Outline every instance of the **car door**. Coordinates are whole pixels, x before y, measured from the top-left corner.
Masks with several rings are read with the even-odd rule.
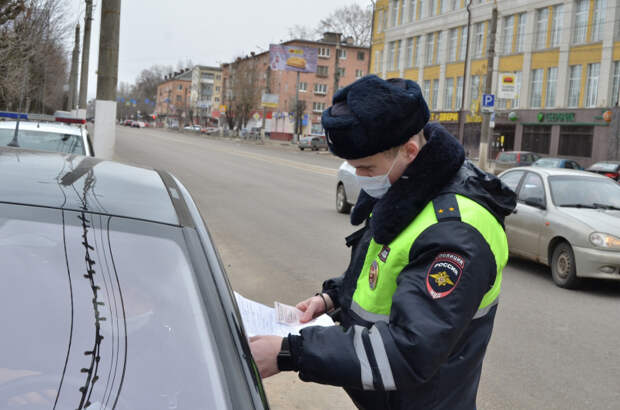
[[[511,250],[525,257],[535,260],[539,260],[539,244],[541,231],[543,226],[546,213],[546,197],[544,184],[541,176],[533,172],[527,172],[519,188],[517,200],[518,204],[514,214],[510,216],[512,232],[509,241],[509,246],[511,246]]]
[[[503,183],[507,185],[510,189],[516,192],[518,191],[518,188],[525,172],[518,170],[510,171],[503,174],[500,177]],[[515,247],[513,238],[515,230],[513,227],[513,219],[517,212],[519,208],[519,203],[512,214],[506,217],[505,222],[505,229],[511,253],[520,254],[519,249]]]

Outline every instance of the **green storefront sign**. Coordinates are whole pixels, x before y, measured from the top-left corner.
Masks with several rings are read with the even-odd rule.
[[[575,122],[575,112],[550,112],[546,113],[540,112],[537,117],[538,122],[545,123],[570,123]]]

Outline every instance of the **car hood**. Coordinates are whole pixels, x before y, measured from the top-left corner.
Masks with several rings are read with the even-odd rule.
[[[560,212],[569,216],[591,227],[594,231],[606,233],[615,233],[620,232],[620,211],[597,209],[584,209],[564,207],[559,207]]]

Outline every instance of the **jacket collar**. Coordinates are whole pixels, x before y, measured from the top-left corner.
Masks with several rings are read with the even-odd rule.
[[[426,205],[430,201],[438,195],[441,191],[452,179],[462,166],[465,157],[463,148],[456,139],[452,136],[439,124],[430,123],[425,127],[424,132],[427,142],[421,150],[416,158],[407,168],[401,177],[393,184],[384,197],[378,200],[371,197],[362,190],[351,216],[352,225],[359,225],[371,216],[369,224],[374,240],[381,244],[389,244],[410,224]]]

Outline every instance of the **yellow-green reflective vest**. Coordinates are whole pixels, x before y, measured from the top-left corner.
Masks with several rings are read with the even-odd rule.
[[[389,258],[381,258],[381,252],[384,246],[371,240],[353,297],[351,308],[355,313],[363,319],[372,322],[382,320],[388,322],[392,303],[392,298],[397,286],[397,278],[400,273],[410,261],[410,252],[412,245],[420,234],[432,225],[438,223],[438,212],[440,219],[451,213],[460,214],[460,220],[470,225],[480,233],[488,244],[494,256],[497,272],[493,286],[484,296],[474,319],[484,316],[497,303],[501,288],[502,272],[508,260],[508,246],[506,236],[502,226],[488,210],[473,200],[461,195],[455,195],[457,205],[443,209],[433,205],[433,201],[429,202],[409,226],[402,231],[389,245]],[[378,270],[382,273],[377,277],[372,290],[369,278],[370,268],[375,261],[378,265]]]

